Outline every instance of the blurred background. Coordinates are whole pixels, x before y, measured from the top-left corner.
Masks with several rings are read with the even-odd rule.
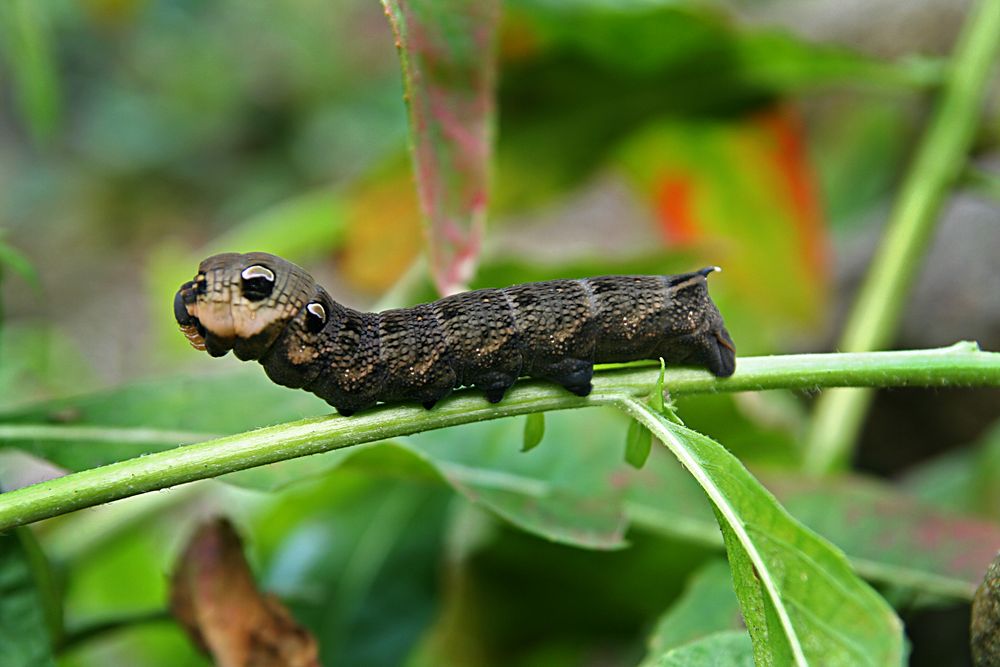
[[[170,307],[174,292],[206,255],[225,250],[274,252],[305,266],[339,300],[353,307],[413,303],[437,296],[418,261],[423,247],[399,61],[383,7],[373,0],[242,2],[234,0],[45,0],[0,6],[0,278],[0,417],[7,422],[103,424],[209,434],[234,432],[329,410],[318,398],[270,386],[259,368],[194,353],[176,330]],[[473,287],[612,273],[672,273],[718,263],[711,288],[742,355],[831,350],[878,239],[901,175],[919,139],[968,5],[958,0],[640,2],[625,9],[605,0],[507,0],[500,28],[497,133],[489,220]],[[46,522],[36,531],[64,592],[67,628],[105,628],[65,644],[59,665],[208,665],[176,626],[156,614],[165,604],[167,572],[195,521],[225,510],[239,525],[261,585],[279,594],[318,638],[325,665],[635,665],[643,658],[646,636],[700,564],[721,555],[709,512],[664,454],[639,473],[623,467],[624,421],[609,413],[551,414],[542,448],[518,459],[521,424],[508,421],[431,433],[369,456],[328,455],[261,469]],[[1000,476],[1000,395],[996,390],[880,391],[854,469],[943,509],[1000,521],[994,482]],[[973,167],[947,206],[894,347],[932,347],[967,339],[1000,350],[1000,207],[978,172],[1000,166],[1000,107],[994,94],[974,143]],[[762,470],[794,470],[811,396],[771,393],[681,400],[683,418]],[[905,617],[917,664],[965,664],[968,606],[888,583],[885,587]],[[35,441],[0,451],[6,487],[150,450],[149,444]],[[498,469],[551,486],[552,506],[540,510],[516,490],[491,486],[470,471]],[[656,502],[704,521],[694,533],[643,512],[643,489],[669,481]],[[564,505],[589,516],[583,527],[554,519]],[[626,494],[616,512],[591,506],[595,499]],[[414,452],[433,452],[434,469],[415,472]],[[859,550],[871,535],[853,534]]]

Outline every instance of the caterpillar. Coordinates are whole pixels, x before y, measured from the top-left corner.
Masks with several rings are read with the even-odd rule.
[[[573,280],[555,280],[464,292],[416,306],[373,313],[359,312],[337,303],[306,271],[281,257],[259,252],[245,254],[225,253],[204,259],[194,279],[183,284],[174,298],[174,312],[178,325],[194,347],[218,358],[232,350],[240,360],[257,360],[274,383],[315,393],[346,416],[381,402],[418,401],[428,409],[459,386],[475,386],[493,403],[500,401],[519,376],[529,376],[553,382],[582,397],[590,393],[594,364],[664,358],[668,363],[698,365],[723,378],[735,370],[735,347],[718,310],[707,293],[707,277],[717,266],[679,275],[608,276]]]

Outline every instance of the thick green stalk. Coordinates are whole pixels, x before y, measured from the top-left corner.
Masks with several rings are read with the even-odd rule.
[[[953,56],[942,95],[891,213],[884,240],[875,257],[846,326],[839,348],[842,352],[859,352],[881,349],[892,343],[908,294],[934,232],[936,219],[947,194],[962,172],[978,122],[992,66],[1000,49],[1000,0],[981,0],[970,12]],[[844,465],[850,457],[872,397],[871,391],[851,389],[827,392],[818,400],[806,443],[805,466],[809,472],[823,473]]]
[[[626,398],[646,396],[656,385],[660,368],[647,366],[603,369],[594,378],[594,392],[583,399],[549,383],[526,382],[513,388],[502,403],[490,405],[476,392],[462,390],[430,411],[408,405],[385,406],[348,418],[333,416],[316,417],[147,455],[68,475],[0,495],[0,531],[110,501],[278,461],[449,426],[521,414],[617,403]],[[704,371],[689,369],[668,369],[664,385],[671,395],[775,389],[808,389],[849,386],[1000,386],[1000,353],[980,352],[974,343],[960,343],[944,349],[853,354],[822,354],[740,358],[736,374],[722,381]],[[17,439],[16,425],[8,425],[5,432],[9,439]],[[32,425],[23,427],[25,438],[40,434]],[[105,429],[105,435],[112,438],[114,429]]]

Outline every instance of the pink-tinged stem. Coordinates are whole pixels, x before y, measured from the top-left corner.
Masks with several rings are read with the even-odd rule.
[[[489,197],[489,178],[493,139],[496,69],[496,36],[500,13],[500,0],[382,0],[399,48],[410,121],[411,148],[423,218],[430,268],[438,290],[444,295],[462,290],[472,276],[481,246]]]

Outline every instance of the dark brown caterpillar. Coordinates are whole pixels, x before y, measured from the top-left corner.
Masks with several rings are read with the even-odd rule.
[[[258,360],[275,383],[314,392],[346,416],[382,401],[419,401],[428,409],[458,386],[475,385],[490,402],[498,402],[519,376],[527,375],[556,382],[579,396],[590,394],[593,364],[664,358],[668,363],[701,365],[722,378],[734,373],[735,348],[720,314],[708,295],[706,278],[716,267],[674,276],[611,276],[574,280],[557,280],[461,293],[418,306],[365,314],[338,304],[301,267],[267,253],[227,253],[204,259],[194,280],[182,285],[174,300],[175,317],[194,347],[219,357],[231,350],[242,360]]]

